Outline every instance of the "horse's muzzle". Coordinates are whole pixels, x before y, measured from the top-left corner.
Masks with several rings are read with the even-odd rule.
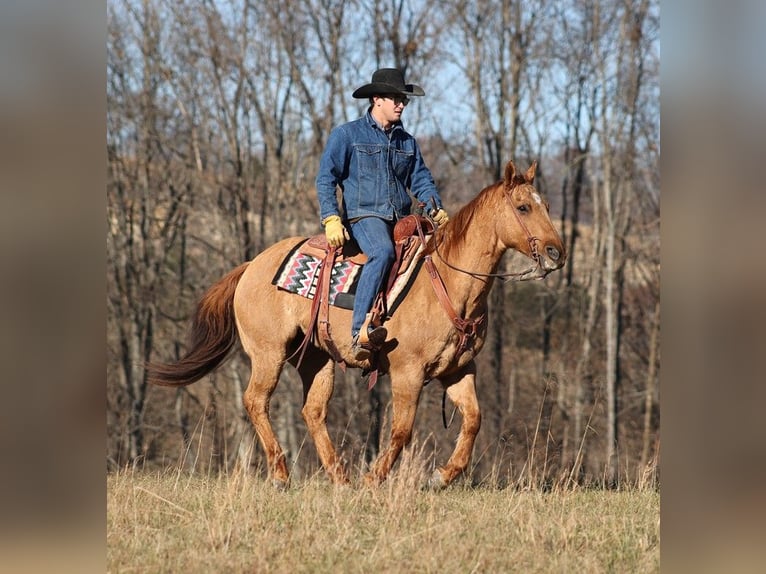
[[[554,245],[546,245],[542,254],[538,255],[536,279],[543,279],[551,272],[560,269],[564,265],[566,258],[562,251]]]
[[[548,258],[553,261],[556,262],[561,258],[561,254],[557,248],[549,245],[545,247],[545,252]]]

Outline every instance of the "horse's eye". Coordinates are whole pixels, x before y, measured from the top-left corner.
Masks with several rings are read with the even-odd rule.
[[[528,213],[530,210],[530,208],[528,204],[522,204],[517,208],[519,212],[524,213]]]

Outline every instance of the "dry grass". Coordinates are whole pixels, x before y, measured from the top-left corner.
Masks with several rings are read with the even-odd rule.
[[[652,488],[612,492],[596,490],[556,490],[552,492],[459,485],[438,493],[419,488],[425,479],[422,466],[405,456],[389,480],[375,490],[361,486],[335,487],[320,475],[280,492],[261,479],[241,472],[211,477],[166,470],[162,475],[125,471],[107,476],[108,508],[107,554],[108,572],[433,572],[655,572],[659,570],[659,493]]]

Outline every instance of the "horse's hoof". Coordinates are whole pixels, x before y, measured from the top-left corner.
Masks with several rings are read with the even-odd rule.
[[[435,469],[430,479],[426,486],[432,490],[442,490],[448,486],[448,483],[444,479],[439,469]]]
[[[364,476],[363,482],[366,487],[375,488],[379,487],[383,481],[376,475],[372,473],[369,473]]]
[[[335,488],[346,489],[344,488],[349,488],[353,485],[352,484],[350,480],[345,480],[347,481],[333,481],[332,484]]]
[[[275,490],[282,492],[287,491],[289,487],[289,482],[284,480],[276,479],[272,479],[272,486],[273,486]]]
[[[331,483],[337,487],[351,486],[351,480],[345,475],[340,475],[338,476],[331,476],[330,479]]]

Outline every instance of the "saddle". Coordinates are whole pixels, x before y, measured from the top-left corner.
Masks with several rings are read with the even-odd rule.
[[[323,233],[312,237],[300,246],[300,252],[323,260],[318,273],[317,290],[314,296],[310,313],[311,319],[304,340],[299,348],[300,354],[299,365],[302,359],[309,341],[316,333],[325,344],[336,362],[344,369],[346,365],[332,338],[329,317],[329,301],[330,281],[333,265],[339,261],[349,260],[362,266],[368,259],[354,240],[346,241],[342,247],[334,249],[330,247]],[[432,233],[435,228],[432,221],[422,216],[408,215],[398,221],[395,225],[393,232],[395,258],[384,284],[385,288],[378,294],[363,327],[365,330],[368,325],[379,326],[388,318],[388,296],[398,277],[405,274],[414,261],[420,247],[425,241],[425,235]]]
[[[422,216],[409,215],[397,221],[394,227],[393,234],[395,249],[395,259],[388,275],[387,288],[391,284],[399,272],[407,268],[411,263],[418,246],[417,238],[418,221],[425,236],[434,232],[434,225],[432,221]],[[368,257],[361,250],[355,240],[346,241],[340,250],[331,249],[324,234],[318,234],[310,238],[299,248],[299,252],[324,260],[331,250],[335,252],[334,262],[349,260],[359,265],[366,263]]]

